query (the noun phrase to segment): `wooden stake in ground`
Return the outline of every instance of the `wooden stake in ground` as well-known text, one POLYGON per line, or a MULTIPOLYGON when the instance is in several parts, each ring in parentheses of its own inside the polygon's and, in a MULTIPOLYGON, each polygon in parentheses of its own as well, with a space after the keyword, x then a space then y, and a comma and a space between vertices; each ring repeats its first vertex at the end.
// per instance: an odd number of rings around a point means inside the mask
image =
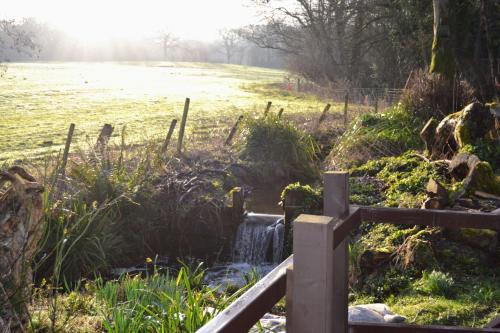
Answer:
POLYGON ((348 106, 349 96, 347 92, 345 96, 344 113, 344 127, 347 128, 348 122, 348 106))
POLYGON ((267 104, 264 114, 264 116, 265 118, 268 114, 272 105, 272 102, 270 101, 268 101, 267 104))
POLYGON ((225 145, 230 145, 240 123, 243 119, 243 115, 240 115, 239 117, 233 126, 225 142, 225 145))
POLYGON ((374 108, 375 113, 378 113, 378 98, 376 95, 375 99, 375 103, 374 108))
POLYGON ((187 118, 190 102, 190 98, 186 98, 184 106, 183 114, 180 126, 179 133, 177 148, 177 154, 181 155, 182 151, 182 148, 183 140, 185 129, 187 118))
POLYGON ((327 113, 329 110, 331 106, 331 104, 326 104, 326 105, 318 121, 318 125, 322 122, 323 122, 326 117, 327 113))
POLYGON ((278 117, 280 120, 284 111, 284 108, 280 108, 279 112, 278 113, 278 117))
POLYGON ((60 168, 60 177, 62 180, 65 176, 65 170, 69 153, 69 151, 72 139, 74 133, 75 125, 74 123, 71 123, 68 132, 64 150, 62 162, 60 168))
POLYGON ((166 138, 162 147, 162 153, 166 152, 174 130, 177 122, 177 119, 173 119, 171 122, 170 127, 167 134, 166 138))
POLYGON ((112 134, 114 129, 112 125, 109 124, 105 124, 102 129, 97 140, 95 147, 96 150, 101 150, 105 148, 112 134))

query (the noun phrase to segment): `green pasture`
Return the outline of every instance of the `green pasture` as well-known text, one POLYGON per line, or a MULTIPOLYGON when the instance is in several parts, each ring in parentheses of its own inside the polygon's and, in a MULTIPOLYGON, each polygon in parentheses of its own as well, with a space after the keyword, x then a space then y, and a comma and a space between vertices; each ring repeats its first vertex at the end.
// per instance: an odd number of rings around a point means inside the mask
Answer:
POLYGON ((263 111, 268 100, 273 102, 272 113, 283 107, 286 115, 306 114, 315 117, 321 112, 325 102, 314 97, 269 87, 286 81, 287 73, 279 70, 231 65, 196 63, 107 63, 9 63, 7 73, 0 79, 0 161, 37 158, 62 149, 70 122, 76 124, 74 145, 83 147, 94 142, 101 126, 106 122, 115 126, 114 139, 119 136, 126 125, 126 143, 138 143, 148 139, 164 137, 171 120, 175 118, 180 119, 185 98, 190 96, 191 104, 188 121, 186 145, 194 145, 198 142, 210 143, 220 140, 226 136, 232 123, 244 112, 257 114, 263 111))

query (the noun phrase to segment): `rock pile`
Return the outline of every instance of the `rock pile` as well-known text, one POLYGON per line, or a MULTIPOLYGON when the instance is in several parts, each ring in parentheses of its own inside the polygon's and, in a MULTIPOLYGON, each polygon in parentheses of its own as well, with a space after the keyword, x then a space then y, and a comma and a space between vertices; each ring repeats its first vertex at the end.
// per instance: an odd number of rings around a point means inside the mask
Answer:
MULTIPOLYGON (((500 206, 500 179, 496 175, 490 162, 481 159, 469 150, 486 151, 495 164, 500 158, 500 131, 498 114, 495 109, 476 102, 468 105, 461 111, 451 114, 438 123, 435 119, 431 118, 421 132, 421 137, 425 143, 428 154, 433 163, 439 163, 447 165, 448 177, 454 185, 455 190, 451 193, 441 184, 434 179, 430 179, 426 189, 429 198, 424 202, 422 209, 442 209, 446 207, 461 210, 473 210, 492 211, 500 206)), ((498 164, 493 166, 498 168, 498 164)))

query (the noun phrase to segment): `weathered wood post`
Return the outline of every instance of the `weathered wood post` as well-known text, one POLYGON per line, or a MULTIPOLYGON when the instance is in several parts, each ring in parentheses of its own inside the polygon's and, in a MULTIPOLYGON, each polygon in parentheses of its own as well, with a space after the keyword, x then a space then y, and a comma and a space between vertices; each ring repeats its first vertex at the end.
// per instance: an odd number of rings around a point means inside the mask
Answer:
POLYGON ((280 120, 284 111, 284 108, 280 108, 279 112, 278 113, 278 117, 280 120))
POLYGON ((69 154, 70 146, 72 141, 73 133, 74 135, 75 124, 71 122, 68 132, 64 150, 63 155, 63 156, 60 168, 60 179, 64 179, 65 175, 67 162, 69 154))
POLYGON ((233 138, 236 133, 236 132, 241 121, 243 120, 244 116, 242 115, 240 115, 235 123, 231 129, 231 130, 225 142, 225 144, 226 146, 231 144, 233 138))
POLYGON ((378 113, 378 96, 375 96, 375 100, 374 111, 376 113, 378 113))
POLYGON ((164 153, 166 152, 170 141, 174 131, 177 121, 177 119, 173 119, 171 122, 166 138, 162 147, 162 153, 164 153))
POLYGON ((332 105, 328 103, 323 110, 318 121, 318 127, 319 125, 320 124, 325 120, 327 113, 329 110, 331 106, 332 105))
POLYGON ((272 105, 272 102, 270 101, 268 101, 266 107, 264 114, 264 116, 265 118, 268 114, 272 105))
POLYGON ((104 124, 103 126, 96 142, 95 149, 98 150, 104 150, 106 147, 112 134, 114 129, 112 125, 110 124, 104 124))
POLYGON ((177 154, 181 155, 182 151, 182 148, 183 140, 185 129, 190 102, 190 98, 186 98, 185 101, 184 107, 183 114, 179 130, 179 134, 177 148, 177 154))
POLYGON ((344 112, 344 127, 347 128, 348 122, 348 107, 349 95, 346 91, 345 97, 344 112))
POLYGON ((347 241, 343 241, 334 251, 333 228, 348 211, 348 174, 343 172, 329 172, 324 175, 324 214, 329 216, 300 215, 294 222, 293 242, 294 264, 287 271, 287 290, 287 308, 287 332, 298 333, 308 332, 323 333, 347 333, 347 241))
MULTIPOLYGON (((331 315, 334 319, 334 329, 330 332, 339 333, 348 333, 348 244, 349 240, 347 236, 333 252, 333 306, 331 315)), ((326 172, 324 175, 324 215, 339 219, 345 217, 349 212, 349 176, 348 172, 326 172)))
POLYGON ((238 224, 242 222, 243 221, 244 205, 244 196, 241 187, 235 187, 232 191, 232 216, 233 222, 238 224))

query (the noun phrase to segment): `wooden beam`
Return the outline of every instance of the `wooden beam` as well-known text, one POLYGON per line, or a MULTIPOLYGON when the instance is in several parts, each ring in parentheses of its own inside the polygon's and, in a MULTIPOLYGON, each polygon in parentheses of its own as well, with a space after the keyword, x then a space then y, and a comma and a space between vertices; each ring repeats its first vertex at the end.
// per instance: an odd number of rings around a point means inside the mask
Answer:
MULTIPOLYGON (((339 221, 331 217, 301 214, 293 223, 293 253, 294 253, 292 294, 293 302, 291 315, 286 318, 292 322, 291 333, 313 332, 318 333, 334 333, 334 321, 338 318, 332 316, 334 300, 333 284, 334 280, 334 261, 332 248, 333 234, 333 225, 339 221)), ((289 328, 286 333, 290 333, 289 328)))
POLYGON ((399 324, 377 323, 359 323, 349 322, 349 333, 473 333, 500 332, 498 329, 486 328, 470 328, 447 326, 427 326, 413 325, 399 324))
POLYGON ((333 249, 335 249, 343 242, 345 238, 349 236, 350 232, 358 228, 361 222, 361 209, 358 207, 352 207, 350 211, 348 216, 335 226, 333 231, 334 237, 333 245, 333 249))
POLYGON ((288 267, 293 264, 293 256, 291 256, 283 262, 255 284, 234 302, 225 309, 209 322, 197 331, 197 333, 233 333, 246 332, 285 295, 286 289, 286 272, 288 267))
POLYGON ((334 228, 342 224, 341 218, 346 216, 349 212, 349 172, 327 172, 323 174, 324 190, 324 215, 332 217, 336 219, 335 223, 329 228, 328 233, 331 234, 331 243, 328 244, 328 250, 333 252, 331 265, 332 269, 331 277, 333 285, 331 290, 325 290, 331 298, 332 305, 330 315, 333 326, 327 331, 330 333, 347 333, 348 327, 348 236, 342 235, 341 239, 335 240, 334 228), (333 243, 339 243, 334 249, 333 243))
POLYGON ((369 207, 361 206, 361 220, 366 221, 382 223, 409 225, 424 225, 438 227, 443 227, 456 229, 461 228, 466 228, 489 229, 500 230, 500 215, 488 213, 477 213, 457 211, 435 210, 395 208, 369 207))

